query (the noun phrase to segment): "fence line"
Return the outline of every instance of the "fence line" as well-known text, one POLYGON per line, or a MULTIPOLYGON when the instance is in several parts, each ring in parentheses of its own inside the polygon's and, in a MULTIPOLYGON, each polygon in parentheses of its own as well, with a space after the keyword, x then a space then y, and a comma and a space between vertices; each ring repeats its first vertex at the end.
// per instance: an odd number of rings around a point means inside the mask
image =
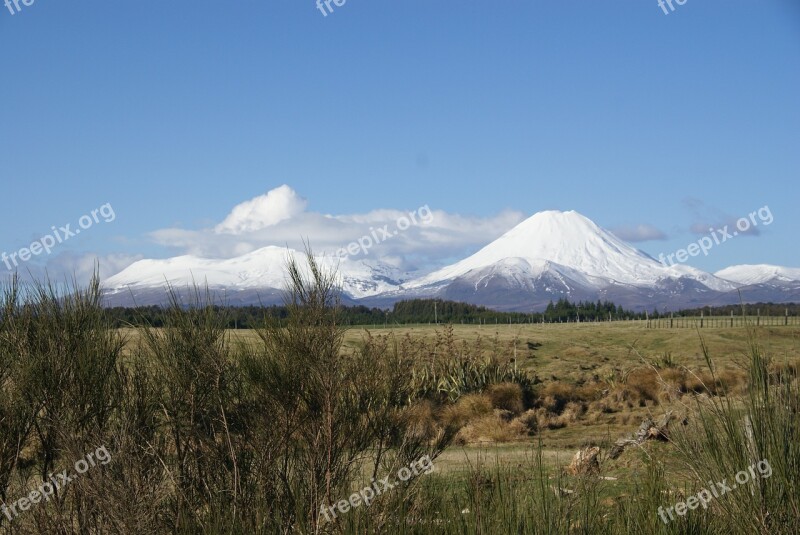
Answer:
MULTIPOLYGON (((732 328, 752 326, 800 326, 800 316, 770 316, 750 315, 746 316, 708 316, 686 317, 681 316, 639 319, 621 319, 568 321, 500 322, 453 322, 453 326, 488 328, 535 326, 540 327, 562 325, 583 326, 616 325, 624 324, 650 329, 701 328, 732 328)), ((437 323, 431 322, 409 323, 392 323, 365 325, 347 325, 348 328, 363 328, 382 329, 444 326, 449 323, 443 320, 437 323)))
POLYGON ((796 316, 704 316, 699 317, 678 317, 646 319, 646 328, 715 328, 755 326, 796 326, 800 325, 800 317, 796 316))

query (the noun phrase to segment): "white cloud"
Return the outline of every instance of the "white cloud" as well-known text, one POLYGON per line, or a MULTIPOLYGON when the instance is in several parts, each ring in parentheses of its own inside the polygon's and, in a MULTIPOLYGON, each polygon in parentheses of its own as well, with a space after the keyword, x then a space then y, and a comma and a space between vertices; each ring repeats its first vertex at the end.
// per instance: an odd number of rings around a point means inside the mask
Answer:
POLYGON ((495 239, 522 220, 523 214, 513 211, 505 211, 490 217, 470 217, 431 209, 431 218, 419 207, 406 210, 378 209, 364 213, 332 215, 305 210, 308 202, 288 186, 284 185, 237 205, 223 221, 212 228, 195 230, 176 228, 161 229, 148 234, 155 243, 172 249, 175 253, 214 258, 231 258, 270 245, 302 250, 306 240, 316 253, 331 253, 364 236, 368 236, 387 226, 391 232, 395 229, 400 218, 412 219, 409 213, 414 213, 417 223, 370 248, 367 257, 407 268, 431 268, 455 256, 463 256, 495 239))
POLYGON ((265 194, 244 202, 234 207, 230 214, 215 228, 215 233, 240 234, 256 231, 271 226, 300 214, 305 210, 307 202, 286 184, 272 190, 265 194))

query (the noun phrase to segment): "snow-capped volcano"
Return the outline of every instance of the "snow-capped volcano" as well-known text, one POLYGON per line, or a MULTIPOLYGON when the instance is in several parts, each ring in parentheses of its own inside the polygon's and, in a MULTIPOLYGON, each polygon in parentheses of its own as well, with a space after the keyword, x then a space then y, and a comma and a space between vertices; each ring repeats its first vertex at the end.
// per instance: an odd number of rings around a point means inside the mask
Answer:
POLYGON ((565 297, 571 300, 608 299, 632 308, 691 306, 714 299, 737 288, 737 284, 685 265, 666 266, 607 231, 577 212, 545 211, 533 215, 470 257, 403 285, 404 291, 422 295, 432 293, 447 299, 460 300, 501 308, 520 309, 526 306, 539 308, 551 300, 565 297))
POLYGON ((710 288, 721 291, 733 290, 734 285, 699 270, 683 265, 668 267, 598 226, 589 219, 575 211, 544 211, 531 216, 470 257, 407 284, 408 288, 439 284, 491 266, 498 268, 505 266, 508 271, 523 271, 534 278, 552 270, 575 280, 586 286, 599 289, 614 284, 641 286, 652 286, 665 279, 687 277, 695 278, 710 288))

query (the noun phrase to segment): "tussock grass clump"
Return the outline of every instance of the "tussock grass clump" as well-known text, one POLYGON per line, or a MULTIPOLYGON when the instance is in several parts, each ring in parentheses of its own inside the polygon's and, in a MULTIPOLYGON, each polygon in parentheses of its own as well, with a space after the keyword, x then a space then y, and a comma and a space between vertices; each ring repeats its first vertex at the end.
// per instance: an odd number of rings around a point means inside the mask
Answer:
POLYGON ((435 414, 436 409, 430 400, 421 400, 411 405, 400 413, 400 418, 402 418, 406 430, 407 436, 413 439, 421 441, 432 441, 437 437, 440 432, 440 428, 436 419, 435 414))
POLYGON ((702 371, 691 372, 687 373, 686 383, 686 387, 688 391, 694 394, 705 394, 716 395, 718 386, 714 376, 710 371, 700 370, 702 371))
POLYGON ((446 406, 442 411, 442 421, 448 426, 460 429, 471 421, 489 415, 493 413, 492 400, 488 396, 481 394, 469 394, 459 399, 455 404, 446 406))
POLYGON ((629 372, 625 382, 625 385, 633 395, 633 400, 638 402, 639 406, 645 406, 647 402, 652 402, 659 405, 660 399, 661 385, 658 379, 658 374, 652 368, 638 368, 629 372))
POLYGON ((512 424, 516 426, 520 434, 525 434, 532 436, 536 434, 539 429, 539 425, 537 411, 534 409, 529 409, 512 421, 512 424))
POLYGON ((798 370, 800 367, 800 363, 793 361, 781 361, 771 360, 768 369, 769 375, 774 384, 778 384, 787 378, 796 378, 798 375, 798 370))
POLYGON ((539 392, 539 398, 551 400, 545 404, 548 404, 553 412, 559 412, 565 407, 568 402, 590 402, 599 398, 608 386, 600 382, 590 382, 579 385, 560 381, 553 381, 546 384, 539 392))
POLYGON ((515 415, 520 414, 524 409, 524 395, 522 389, 519 384, 504 382, 491 385, 487 390, 487 394, 491 400, 492 408, 506 410, 515 415))
POLYGON ((497 413, 492 413, 471 421, 458 432, 455 439, 455 443, 463 445, 468 444, 495 443, 501 443, 510 442, 522 439, 527 433, 525 427, 518 423, 510 422, 497 413))

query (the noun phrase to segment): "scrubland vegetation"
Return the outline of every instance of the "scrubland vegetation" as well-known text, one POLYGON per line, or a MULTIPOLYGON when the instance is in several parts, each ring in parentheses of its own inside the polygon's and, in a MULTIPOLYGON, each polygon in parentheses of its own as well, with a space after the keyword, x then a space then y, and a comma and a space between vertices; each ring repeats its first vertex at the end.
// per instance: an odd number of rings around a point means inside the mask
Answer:
POLYGON ((106 446, 114 461, 91 469, 62 490, 12 517, 0 514, 0 533, 645 533, 795 533, 800 517, 800 396, 795 359, 770 353, 754 330, 745 341, 733 340, 742 358, 721 364, 695 333, 698 352, 692 362, 639 344, 612 358, 600 347, 614 339, 613 331, 592 350, 581 348, 574 330, 560 353, 545 350, 550 343, 489 334, 463 339, 447 325, 428 331, 348 331, 338 318, 335 280, 309 260, 309 267, 291 264, 285 319, 265 318, 262 326, 243 337, 226 329, 229 321, 210 295, 198 291, 190 304, 174 299, 158 328, 115 329, 102 309, 99 284, 65 293, 45 284, 32 288, 15 283, 4 289, 0 325, 0 498, 9 505, 98 446, 106 446), (320 509, 426 455, 434 461, 435 472, 398 486, 369 504, 328 520, 320 509), (773 474, 664 524, 656 512, 763 459, 769 460, 773 474), (617 439, 636 430, 644 416, 676 415, 667 431, 614 457, 608 453, 617 439), (596 461, 580 470, 565 470, 577 449, 597 447, 596 461))

